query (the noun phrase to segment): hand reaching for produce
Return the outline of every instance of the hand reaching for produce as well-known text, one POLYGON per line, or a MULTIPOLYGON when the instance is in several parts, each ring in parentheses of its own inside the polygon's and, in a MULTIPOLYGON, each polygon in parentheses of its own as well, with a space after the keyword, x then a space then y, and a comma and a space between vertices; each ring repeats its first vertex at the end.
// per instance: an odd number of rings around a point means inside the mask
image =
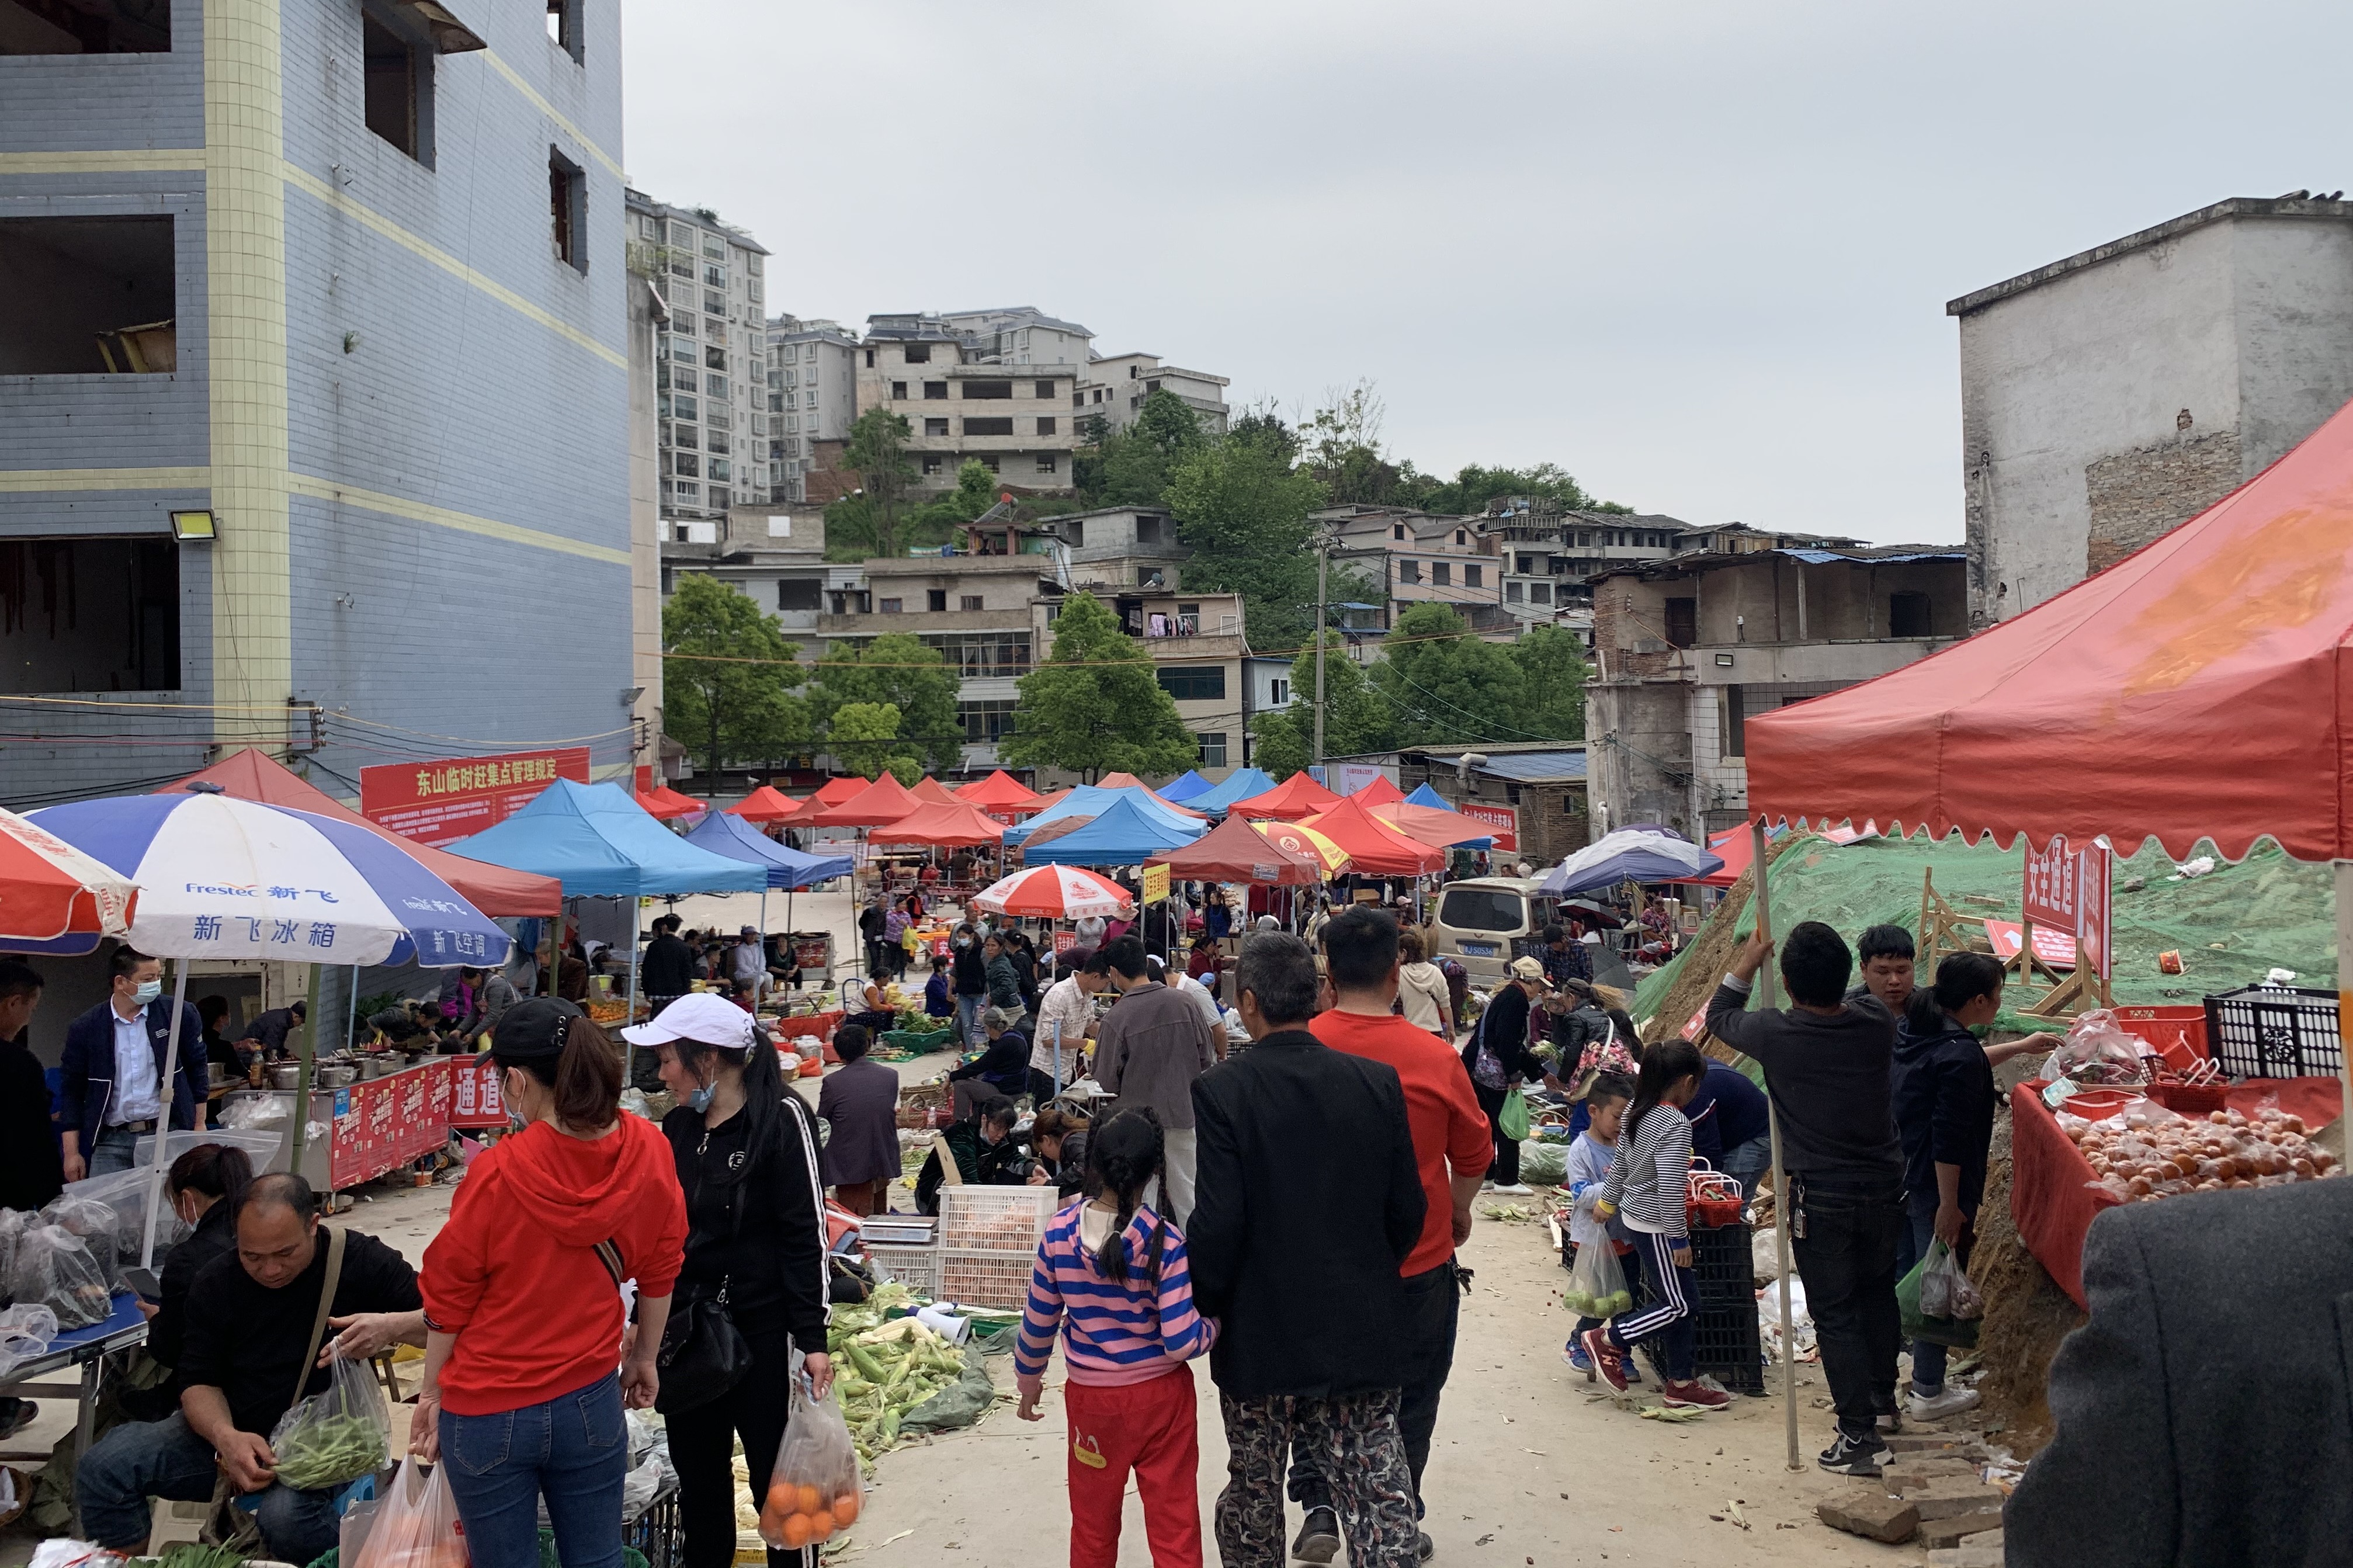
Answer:
POLYGON ((239 1431, 231 1431, 216 1449, 217 1457, 231 1480, 241 1492, 251 1493, 265 1489, 275 1482, 275 1457, 268 1443, 259 1435, 239 1431))
POLYGON ((322 1345, 316 1364, 322 1369, 340 1355, 343 1359, 360 1360, 373 1356, 404 1341, 417 1313, 361 1313, 329 1318, 329 1327, 337 1332, 322 1345))

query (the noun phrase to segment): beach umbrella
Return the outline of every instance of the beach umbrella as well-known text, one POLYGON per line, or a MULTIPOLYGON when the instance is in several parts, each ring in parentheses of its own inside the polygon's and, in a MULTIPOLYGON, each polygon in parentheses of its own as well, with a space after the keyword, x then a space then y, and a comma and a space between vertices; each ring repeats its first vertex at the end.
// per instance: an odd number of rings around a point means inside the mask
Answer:
POLYGON ((24 817, 0 810, 0 947, 9 951, 67 954, 90 952, 105 938, 126 935, 139 890, 131 879, 24 817))
POLYGON ((1609 888, 1630 880, 1638 883, 1692 882, 1723 869, 1723 859, 1672 833, 1653 830, 1624 829, 1608 834, 1567 858, 1545 878, 1538 891, 1547 895, 1563 896, 1580 892, 1609 888))
POLYGON ((1320 860, 1326 878, 1340 874, 1351 866, 1349 853, 1324 832, 1301 824, 1269 821, 1254 821, 1247 824, 1278 849, 1295 855, 1313 856, 1320 860))
POLYGON ((1025 869, 1002 879, 974 896, 974 906, 985 912, 1019 917, 1061 919, 1128 915, 1134 908, 1133 899, 1116 884, 1074 865, 1051 864, 1025 869))

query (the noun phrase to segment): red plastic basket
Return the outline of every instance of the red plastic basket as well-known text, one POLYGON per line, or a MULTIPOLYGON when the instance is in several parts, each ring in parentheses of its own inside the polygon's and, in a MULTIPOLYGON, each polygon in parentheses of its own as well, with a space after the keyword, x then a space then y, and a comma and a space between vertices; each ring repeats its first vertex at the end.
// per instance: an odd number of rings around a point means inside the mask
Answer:
POLYGON ((1692 1224, 1709 1229, 1741 1224, 1746 1205, 1739 1181, 1708 1168, 1704 1161, 1695 1162, 1687 1179, 1687 1217, 1692 1224))
POLYGON ((2201 1006, 2150 1006, 2119 1007, 2114 1010, 2121 1028, 2148 1043, 2175 1069, 2185 1072, 2211 1055, 2205 1007, 2201 1006))
POLYGON ((2146 1091, 2147 1097, 2182 1116, 2201 1116, 2226 1108, 2229 1085, 2225 1083, 2193 1085, 2159 1083, 2148 1086, 2146 1091))

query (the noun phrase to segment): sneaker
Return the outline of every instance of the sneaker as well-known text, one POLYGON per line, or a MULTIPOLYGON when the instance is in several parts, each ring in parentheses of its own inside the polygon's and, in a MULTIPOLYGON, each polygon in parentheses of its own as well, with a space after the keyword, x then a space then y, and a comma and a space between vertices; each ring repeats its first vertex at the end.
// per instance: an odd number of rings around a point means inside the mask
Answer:
POLYGON ((1534 1188, 1519 1181, 1494 1187, 1493 1191, 1498 1195, 1519 1196, 1533 1195, 1534 1188))
POLYGON ((1577 1339, 1602 1378, 1616 1391, 1624 1392, 1628 1384, 1623 1357, 1608 1339, 1606 1327, 1597 1327, 1580 1333, 1577 1339))
POLYGON ((1491 1193, 1496 1191, 1496 1183, 1492 1180, 1482 1181, 1481 1191, 1482 1194, 1491 1193))
POLYGON ((1332 1562, 1342 1545, 1336 1510, 1331 1508, 1311 1508, 1307 1511, 1302 1529, 1293 1545, 1292 1555, 1297 1561, 1317 1564, 1326 1564, 1332 1562))
POLYGON ((1877 1432, 1883 1436, 1893 1436, 1902 1431, 1902 1414, 1896 1410, 1878 1414, 1875 1418, 1875 1425, 1877 1432))
POLYGON ((1979 1392, 1974 1389, 1949 1385, 1934 1395, 1922 1394, 1915 1390, 1911 1393, 1909 1403, 1910 1413, 1914 1419, 1926 1421, 1937 1420, 1975 1407, 1979 1402, 1979 1392))
POLYGON ((1710 1389, 1698 1381, 1679 1382, 1669 1380, 1662 1383, 1663 1403, 1670 1407, 1689 1406, 1708 1409, 1723 1408, 1731 1403, 1731 1395, 1719 1390, 1710 1389))
POLYGON ((1833 1445, 1818 1456, 1818 1464, 1826 1471, 1857 1477, 1878 1477, 1884 1466, 1892 1462, 1893 1455, 1876 1437, 1860 1440, 1841 1431, 1833 1445))
POLYGON ((1563 1361, 1573 1369, 1583 1373, 1588 1383, 1594 1380, 1594 1369, 1592 1361, 1577 1339, 1573 1338, 1565 1345, 1562 1354, 1563 1361))
POLYGON ((1418 1532, 1416 1557, 1417 1563, 1428 1563, 1434 1557, 1435 1546, 1432 1538, 1426 1532, 1418 1532))

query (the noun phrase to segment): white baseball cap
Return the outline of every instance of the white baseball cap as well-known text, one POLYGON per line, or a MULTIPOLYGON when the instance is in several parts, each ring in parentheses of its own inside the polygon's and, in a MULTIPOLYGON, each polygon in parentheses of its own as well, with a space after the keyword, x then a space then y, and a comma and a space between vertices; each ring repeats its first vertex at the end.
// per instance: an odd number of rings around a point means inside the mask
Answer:
POLYGON ((621 1033, 631 1044, 652 1047, 683 1038, 730 1050, 749 1050, 758 1038, 755 1017, 722 994, 708 991, 691 993, 674 1000, 649 1022, 622 1029, 621 1033))

